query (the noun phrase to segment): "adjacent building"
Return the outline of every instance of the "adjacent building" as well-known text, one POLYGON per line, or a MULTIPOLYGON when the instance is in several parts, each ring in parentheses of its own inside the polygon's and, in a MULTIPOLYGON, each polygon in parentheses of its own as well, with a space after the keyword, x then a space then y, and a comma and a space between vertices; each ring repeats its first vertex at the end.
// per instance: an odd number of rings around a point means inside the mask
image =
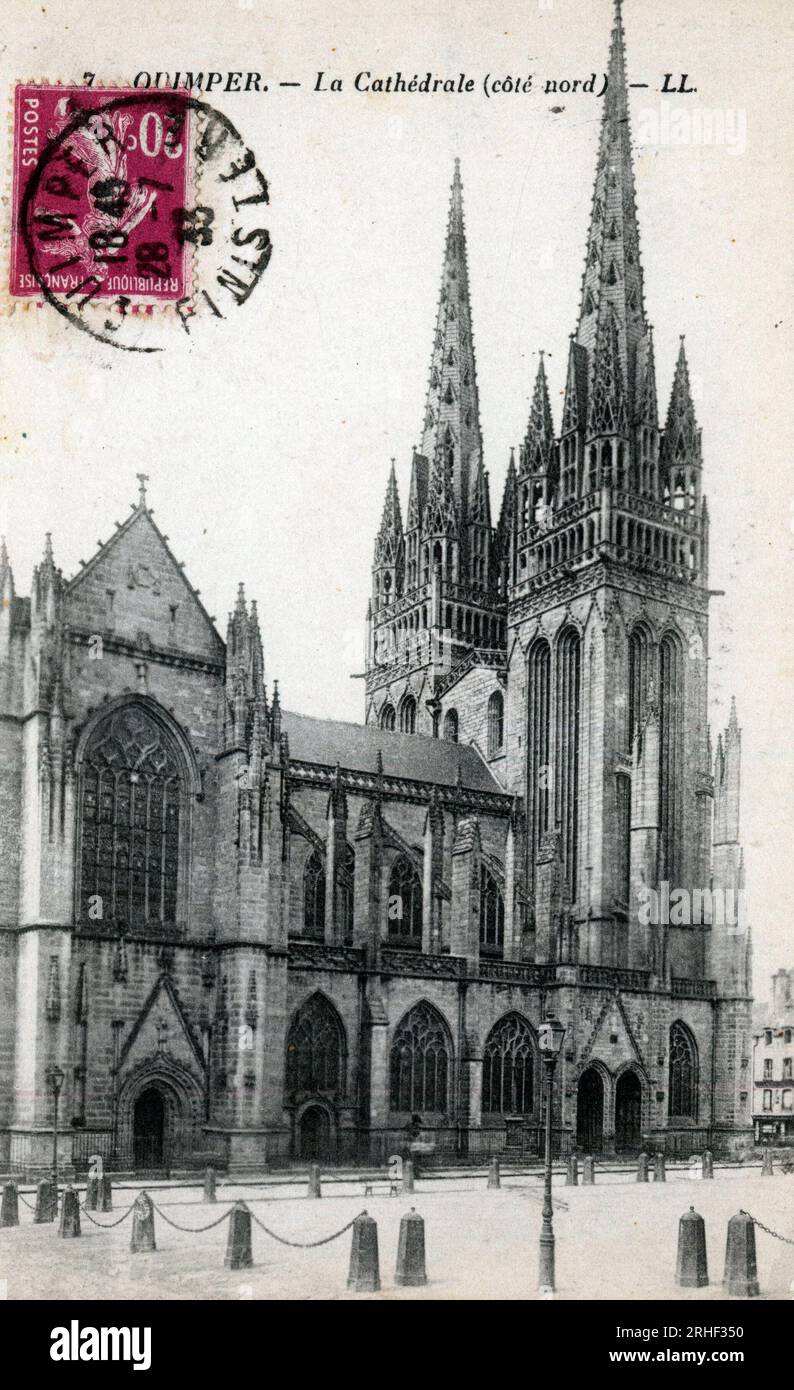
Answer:
POLYGON ((794 968, 788 970, 780 968, 772 978, 771 1001, 764 1024, 753 1036, 753 1123, 756 1143, 773 1144, 794 1144, 794 968))

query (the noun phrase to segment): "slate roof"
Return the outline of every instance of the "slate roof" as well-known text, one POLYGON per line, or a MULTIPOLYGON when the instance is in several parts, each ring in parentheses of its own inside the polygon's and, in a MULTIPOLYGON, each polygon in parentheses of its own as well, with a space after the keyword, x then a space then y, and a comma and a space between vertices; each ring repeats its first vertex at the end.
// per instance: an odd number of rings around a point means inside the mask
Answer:
POLYGON ((378 750, 382 757, 384 774, 448 786, 457 785, 459 768, 461 785, 469 790, 505 795, 504 790, 494 778, 476 750, 472 747, 426 736, 392 732, 375 727, 315 718, 285 711, 282 715, 282 730, 288 734, 290 758, 334 767, 338 762, 344 770, 372 772, 376 771, 378 750))

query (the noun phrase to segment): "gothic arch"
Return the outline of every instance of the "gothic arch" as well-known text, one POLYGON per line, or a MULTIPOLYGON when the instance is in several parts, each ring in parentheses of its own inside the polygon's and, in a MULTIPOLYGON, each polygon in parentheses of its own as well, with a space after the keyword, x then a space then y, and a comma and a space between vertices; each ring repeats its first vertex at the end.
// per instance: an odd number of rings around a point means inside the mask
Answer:
POLYGON ((453 1106, 454 1051, 451 1031, 441 1012, 426 999, 421 999, 403 1014, 393 1033, 389 1054, 390 1110, 397 1113, 416 1114, 450 1114, 453 1106))
POLYGON ((382 706, 379 717, 379 725, 381 729, 388 731, 394 731, 396 727, 396 714, 394 706, 388 699, 382 706))
POLYGON ((166 1052, 142 1060, 124 1076, 120 1086, 117 1109, 118 1150, 123 1160, 133 1162, 135 1157, 135 1105, 147 1091, 155 1091, 162 1100, 164 1115, 164 1150, 160 1167, 178 1166, 179 1159, 187 1158, 200 1141, 204 1109, 203 1089, 199 1080, 187 1066, 166 1052))
POLYGON ((388 937, 402 945, 421 950, 423 923, 423 886, 420 874, 416 866, 406 854, 398 853, 391 864, 388 882, 387 931, 388 937))
POLYGON ((400 732, 411 734, 416 733, 417 703, 416 699, 410 692, 404 696, 400 706, 400 732))
POLYGON ((488 1032, 483 1049, 482 1110, 484 1115, 526 1115, 536 1111, 540 1073, 538 1065, 536 1035, 529 1021, 517 1011, 512 1010, 502 1016, 488 1032))
POLYGON ((307 857, 303 873, 303 932, 305 936, 323 941, 325 933, 325 914, 326 872, 324 859, 316 847, 307 857))
POLYGON ((699 1057, 696 1039, 691 1029, 680 1018, 671 1025, 669 1039, 668 1084, 668 1115, 671 1120, 679 1119, 697 1120, 698 1110, 699 1057))
POLYGON ((342 1100, 346 1092, 347 1062, 347 1042, 344 1024, 337 1008, 321 990, 311 993, 294 1011, 286 1034, 284 1082, 286 1103, 295 1105, 308 1098, 323 1098, 328 1102, 342 1100))
POLYGON ((74 903, 75 921, 96 920, 126 928, 146 930, 148 925, 175 927, 189 918, 193 798, 200 795, 201 783, 195 758, 183 730, 157 700, 138 693, 106 702, 84 723, 78 738, 75 759, 78 787, 75 848, 74 903))

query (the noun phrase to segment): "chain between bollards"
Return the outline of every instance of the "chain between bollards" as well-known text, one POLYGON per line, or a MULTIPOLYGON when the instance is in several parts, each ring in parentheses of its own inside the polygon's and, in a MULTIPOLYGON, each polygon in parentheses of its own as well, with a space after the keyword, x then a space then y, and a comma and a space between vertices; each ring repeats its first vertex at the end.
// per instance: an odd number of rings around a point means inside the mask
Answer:
POLYGON ((293 1241, 279 1235, 270 1229, 251 1211, 251 1215, 253 1222, 268 1235, 279 1243, 294 1248, 315 1248, 331 1242, 344 1234, 352 1228, 359 1216, 365 1216, 369 1213, 364 1210, 339 1230, 330 1235, 318 1240, 306 1242, 293 1241))
POLYGON ((739 1214, 748 1218, 763 1232, 784 1243, 794 1245, 794 1238, 783 1235, 773 1230, 765 1225, 747 1211, 741 1209, 739 1214))

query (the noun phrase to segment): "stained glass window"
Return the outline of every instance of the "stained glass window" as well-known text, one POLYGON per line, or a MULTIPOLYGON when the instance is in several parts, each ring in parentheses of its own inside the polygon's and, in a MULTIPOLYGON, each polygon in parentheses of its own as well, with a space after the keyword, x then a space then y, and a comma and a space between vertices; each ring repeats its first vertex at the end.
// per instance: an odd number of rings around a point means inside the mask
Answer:
POLYGON ((413 1113, 446 1111, 451 1053, 447 1031, 440 1016, 429 1004, 422 1002, 414 1007, 403 1019, 396 1030, 390 1058, 391 1106, 392 1111, 413 1113))
POLYGON ((156 719, 141 705, 126 705, 98 724, 87 748, 82 770, 80 916, 96 921, 98 902, 102 920, 139 928, 151 923, 170 924, 176 922, 181 824, 184 818, 184 789, 181 762, 176 746, 156 719))
POLYGON ((297 1093, 339 1093, 344 1091, 344 1078, 345 1042, 343 1025, 333 1005, 320 994, 313 994, 296 1014, 288 1033, 286 1061, 286 1087, 288 1095, 293 1096, 297 1093))
POLYGON ((304 934, 315 939, 324 939, 325 927, 325 902, 326 882, 325 867, 319 852, 315 850, 308 859, 304 874, 304 934))
POLYGON ((532 1034, 528 1025, 518 1014, 510 1014, 495 1025, 487 1039, 483 1059, 482 1108, 484 1113, 508 1115, 524 1115, 534 1110, 534 1050, 532 1034))
POLYGON ((670 1033, 669 1084, 669 1099, 668 1110, 671 1117, 696 1119, 697 1115, 697 1052, 695 1043, 688 1029, 679 1022, 672 1024, 670 1033))
POLYGON ((393 864, 389 878, 388 905, 388 933, 390 937, 399 937, 403 945, 412 945, 417 949, 421 947, 423 918, 422 885, 418 872, 406 856, 400 855, 393 864))
POLYGON ((481 867, 480 894, 480 912, 479 935, 480 945, 486 954, 501 954, 504 946, 504 906, 503 897, 495 878, 484 863, 481 867))

